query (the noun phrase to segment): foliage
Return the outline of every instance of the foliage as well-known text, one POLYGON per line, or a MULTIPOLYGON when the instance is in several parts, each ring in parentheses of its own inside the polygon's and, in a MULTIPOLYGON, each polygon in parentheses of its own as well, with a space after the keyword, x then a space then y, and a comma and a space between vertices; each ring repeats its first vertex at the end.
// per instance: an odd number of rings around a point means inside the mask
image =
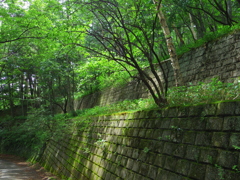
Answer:
MULTIPOLYGON (((147 87, 149 80, 156 89, 151 91, 156 100, 150 99, 128 100, 104 107, 95 107, 89 110, 78 111, 79 115, 89 116, 103 113, 108 114, 119 111, 138 110, 158 107, 154 104, 162 96, 162 100, 166 101, 166 94, 168 99, 168 106, 188 105, 221 100, 239 100, 239 83, 231 83, 225 84, 215 80, 209 83, 200 83, 195 86, 190 85, 185 87, 171 88, 168 93, 166 87, 160 87, 161 82, 155 83, 143 70, 150 65, 150 70, 155 73, 152 63, 159 63, 168 56, 167 48, 161 27, 157 20, 156 8, 152 1, 114 0, 99 1, 95 0, 81 1, 35 0, 31 1, 11 0, 0 1, 0 110, 10 109, 9 117, 1 119, 0 123, 3 128, 0 131, 1 143, 1 150, 15 150, 26 155, 26 149, 38 150, 46 140, 67 130, 68 124, 64 119, 74 115, 73 106, 73 99, 77 96, 82 96, 97 90, 101 90, 112 85, 117 86, 128 81, 131 76, 144 80, 147 87), (16 118, 14 111, 15 106, 20 106, 24 109, 33 109, 27 112, 22 111, 22 118, 16 118), (60 108, 66 115, 55 115, 58 111, 56 107, 60 108), (141 76, 135 76, 137 71, 141 76)), ((240 8, 238 1, 230 0, 219 1, 203 0, 199 1, 195 0, 162 0, 162 7, 174 41, 174 45, 178 47, 179 55, 191 49, 220 37, 224 34, 239 28, 240 8)), ((86 127, 87 121, 79 122, 79 126, 86 127)))
POLYGON ((59 114, 53 117, 49 113, 47 110, 43 108, 33 109, 31 110, 29 116, 25 120, 21 122, 18 117, 17 121, 13 119, 9 119, 1 120, 0 123, 3 127, 0 132, 0 137, 4 137, 1 139, 1 152, 13 153, 28 158, 37 153, 39 153, 44 144, 51 138, 54 136, 55 139, 62 136, 60 135, 68 130, 68 124, 66 121, 67 115, 59 114), (11 123, 8 127, 4 122, 11 123))
MULTIPOLYGON (((180 106, 186 106, 211 103, 219 101, 234 100, 240 100, 240 91, 239 93, 240 85, 240 81, 233 83, 224 83, 218 80, 218 78, 214 78, 208 83, 199 83, 195 85, 190 84, 189 86, 173 87, 169 89, 168 96, 168 103, 167 107, 180 106)), ((94 116, 106 114, 110 114, 119 112, 123 113, 127 111, 138 111, 150 109, 154 109, 158 107, 154 102, 155 101, 151 98, 147 99, 126 100, 114 104, 108 105, 102 107, 100 106, 96 106, 90 109, 80 110, 77 112, 79 116, 94 116)))
MULTIPOLYGON (((78 89, 75 95, 75 97, 80 97, 91 93, 96 91, 105 89, 106 88, 111 86, 112 87, 120 86, 127 83, 130 79, 130 77, 128 73, 117 63, 103 58, 97 58, 91 57, 93 58, 87 58, 87 62, 80 66, 76 69, 76 72, 78 76, 78 84, 77 89, 78 89)), ((134 74, 135 74, 130 66, 129 69, 131 69, 133 75, 134 74)))
POLYGON ((218 39, 231 33, 237 31, 239 31, 240 27, 240 23, 239 23, 234 26, 230 27, 229 26, 225 26, 221 28, 220 28, 214 32, 210 32, 205 35, 201 38, 197 40, 196 41, 182 46, 177 49, 177 54, 180 56, 185 53, 191 50, 192 49, 199 47, 205 44, 218 39))
POLYGON ((240 90, 240 83, 239 81, 234 83, 224 83, 218 80, 218 78, 214 78, 208 83, 203 83, 199 82, 198 85, 193 86, 193 85, 188 86, 176 87, 170 88, 170 89, 168 93, 168 98, 169 104, 170 106, 189 105, 204 103, 209 103, 217 101, 231 100, 235 100, 240 99, 239 88, 240 90))

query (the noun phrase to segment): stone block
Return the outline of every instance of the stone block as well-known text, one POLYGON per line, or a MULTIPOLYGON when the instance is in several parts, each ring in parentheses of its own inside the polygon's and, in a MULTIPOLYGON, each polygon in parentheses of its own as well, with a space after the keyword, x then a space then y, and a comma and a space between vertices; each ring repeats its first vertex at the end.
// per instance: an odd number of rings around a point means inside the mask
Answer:
POLYGON ((178 159, 180 160, 177 160, 176 169, 175 167, 175 172, 176 172, 182 175, 187 176, 188 174, 188 172, 190 168, 190 162, 186 160, 182 159, 178 159))
POLYGON ((198 116, 199 117, 202 113, 203 109, 204 111, 204 106, 202 105, 198 105, 200 106, 195 106, 189 107, 189 116, 193 116, 194 117, 198 116))
POLYGON ((171 120, 170 118, 164 118, 163 120, 162 118, 161 128, 170 128, 171 120))
POLYGON ((146 133, 146 129, 141 129, 139 132, 138 137, 142 138, 145 137, 146 133))
POLYGON ((234 149, 234 146, 240 147, 240 133, 232 133, 230 137, 229 148, 234 149))
POLYGON ((141 164, 141 162, 137 160, 135 160, 133 164, 132 169, 133 171, 138 172, 140 168, 141 164))
POLYGON ((217 107, 217 111, 216 115, 220 116, 233 115, 235 114, 236 103, 234 102, 226 102, 222 103, 219 103, 217 107))
POLYGON ((155 152, 162 153, 163 151, 164 146, 165 142, 163 141, 157 140, 159 141, 155 141, 154 146, 153 152, 154 151, 155 152))
POLYGON ((142 163, 139 170, 139 173, 146 177, 148 174, 149 169, 149 165, 144 163, 142 163))
POLYGON ((187 146, 183 144, 177 144, 177 145, 173 152, 173 155, 177 157, 184 158, 184 154, 185 156, 187 146))
POLYGON ((145 162, 148 155, 146 151, 145 153, 142 149, 140 152, 139 158, 138 156, 138 160, 142 161, 140 162, 145 162))
POLYGON ((185 158, 186 159, 192 160, 198 162, 200 157, 200 150, 198 146, 188 145, 187 148, 185 158))
POLYGON ((133 132, 132 136, 137 137, 140 130, 141 129, 135 128, 133 128, 133 132))
POLYGON ((147 176, 148 177, 152 179, 156 179, 157 174, 158 172, 158 168, 155 166, 150 165, 149 168, 149 170, 147 176))
POLYGON ((192 163, 191 162, 189 171, 188 175, 191 179, 192 178, 200 180, 205 179, 206 167, 207 166, 202 164, 196 163, 192 163))
MULTIPOLYGON (((234 103, 237 105, 235 107, 235 113, 236 115, 240 115, 240 101, 234 103)), ((239 71, 240 73, 240 68, 239 71)), ((239 75, 240 77, 240 74, 239 75)))
POLYGON ((182 143, 187 144, 194 144, 195 143, 196 133, 195 131, 183 131, 182 143))
POLYGON ((159 140, 159 137, 162 137, 163 129, 155 129, 153 133, 153 138, 159 140))
POLYGON ((229 147, 230 133, 222 132, 215 132, 213 133, 212 142, 212 146, 219 147, 219 148, 223 148, 227 149, 229 147))
POLYGON ((238 164, 238 162, 239 154, 235 152, 227 151, 219 150, 219 155, 217 159, 217 163, 216 164, 220 166, 226 168, 230 168, 230 170, 233 166, 238 164))
POLYGON ((219 153, 216 149, 210 148, 204 148, 206 147, 202 148, 204 147, 200 148, 200 151, 199 162, 202 162, 211 164, 215 164, 217 160, 218 156, 218 152, 219 153))
MULTIPOLYGON (((128 158, 126 166, 127 169, 132 169, 133 165, 135 160, 128 158)), ((116 163, 117 163, 117 162, 116 161, 116 163)))
POLYGON ((188 107, 179 107, 178 110, 178 117, 188 117, 189 115, 190 108, 188 107))
POLYGON ((153 137, 154 129, 147 129, 145 134, 145 138, 152 139, 153 137))
POLYGON ((207 117, 193 117, 193 118, 189 118, 188 121, 189 121, 189 119, 191 120, 191 125, 192 125, 191 129, 198 130, 205 130, 206 128, 206 119, 205 118, 207 117))
POLYGON ((138 159, 140 154, 140 150, 138 149, 134 149, 132 154, 132 158, 137 159, 138 159))
POLYGON ((154 164, 154 163, 156 159, 157 154, 156 153, 148 152, 147 155, 145 162, 149 164, 154 164))
POLYGON ((206 130, 211 130, 211 131, 215 130, 219 131, 222 130, 223 122, 223 117, 208 117, 210 118, 206 118, 206 130))
POLYGON ((224 117, 223 130, 224 131, 240 131, 240 117, 238 116, 230 116, 228 117, 224 117))
POLYGON ((165 169, 172 171, 175 171, 176 166, 177 162, 177 159, 176 158, 171 156, 167 156, 165 161, 164 168, 165 169))
POLYGON ((212 133, 210 132, 197 132, 196 138, 195 145, 210 146, 211 144, 212 137, 212 133))
POLYGON ((162 168, 164 167, 166 156, 162 155, 163 154, 158 154, 156 157, 155 162, 154 160, 154 165, 155 165, 162 168))
POLYGON ((168 180, 168 177, 169 171, 159 168, 158 170, 157 177, 156 179, 163 180, 168 180))
POLYGON ((169 142, 167 142, 164 144, 163 153, 164 153, 168 155, 172 155, 175 149, 176 151, 178 144, 173 143, 169 142))
POLYGON ((208 165, 206 169, 206 173, 205 180, 211 180, 220 179, 224 177, 222 176, 221 178, 221 170, 214 166, 208 165))
POLYGON ((173 141, 171 140, 172 130, 164 130, 161 138, 159 137, 160 140, 169 141, 173 141))

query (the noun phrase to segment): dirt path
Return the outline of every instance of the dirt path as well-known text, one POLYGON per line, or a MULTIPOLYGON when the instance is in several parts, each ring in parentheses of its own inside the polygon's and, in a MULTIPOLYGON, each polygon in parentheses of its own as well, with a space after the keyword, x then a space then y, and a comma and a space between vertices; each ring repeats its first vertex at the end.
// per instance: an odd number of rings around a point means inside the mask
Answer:
POLYGON ((50 173, 46 172, 42 167, 37 164, 31 166, 31 164, 18 157, 10 155, 4 155, 0 154, 0 180, 51 180, 60 180, 60 179, 50 173))

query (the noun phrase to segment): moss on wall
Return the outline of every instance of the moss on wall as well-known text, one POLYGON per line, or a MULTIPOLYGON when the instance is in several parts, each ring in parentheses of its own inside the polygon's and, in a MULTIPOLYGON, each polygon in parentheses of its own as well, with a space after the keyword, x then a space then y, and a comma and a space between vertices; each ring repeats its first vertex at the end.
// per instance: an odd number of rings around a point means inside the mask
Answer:
POLYGON ((202 106, 171 108, 155 111, 138 112, 133 114, 130 114, 95 117, 91 117, 91 124, 87 130, 76 133, 63 134, 59 141, 50 140, 41 159, 41 164, 61 176, 65 179, 83 179, 96 180, 104 179, 108 180, 117 179, 164 179, 173 180, 185 178, 188 179, 237 179, 239 176, 240 158, 240 152, 234 146, 239 146, 240 128, 240 111, 239 113, 240 102, 228 102, 219 104, 212 104, 211 106, 214 111, 209 110, 209 105, 202 106))

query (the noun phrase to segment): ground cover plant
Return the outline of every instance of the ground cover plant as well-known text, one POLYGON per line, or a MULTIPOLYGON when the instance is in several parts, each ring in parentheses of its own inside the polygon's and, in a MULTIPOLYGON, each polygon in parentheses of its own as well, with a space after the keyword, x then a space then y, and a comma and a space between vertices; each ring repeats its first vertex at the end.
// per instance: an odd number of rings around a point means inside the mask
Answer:
MULTIPOLYGON (((169 88, 167 98, 169 103, 164 107, 185 106, 212 103, 222 101, 235 101, 240 100, 240 80, 238 80, 233 83, 224 83, 217 79, 219 78, 213 78, 210 82, 206 83, 200 82, 196 85, 192 85, 191 83, 187 86, 173 87, 169 88)), ((90 109, 80 110, 77 113, 81 116, 93 116, 107 114, 118 113, 116 112, 137 111, 151 109, 159 108, 154 102, 153 98, 149 98, 145 99, 127 100, 102 107, 100 105, 90 109)))

